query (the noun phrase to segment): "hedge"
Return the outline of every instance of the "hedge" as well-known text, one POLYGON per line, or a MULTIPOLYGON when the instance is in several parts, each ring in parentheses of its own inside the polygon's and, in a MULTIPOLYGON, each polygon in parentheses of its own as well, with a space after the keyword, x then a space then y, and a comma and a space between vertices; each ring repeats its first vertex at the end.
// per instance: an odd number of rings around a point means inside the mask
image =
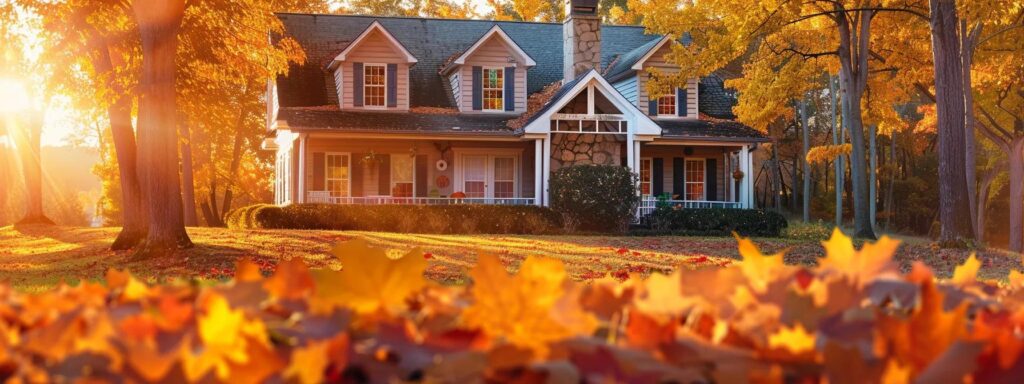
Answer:
POLYGON ((788 224, 784 216, 776 212, 757 209, 692 208, 677 208, 670 206, 664 205, 658 207, 646 220, 650 230, 633 231, 637 235, 652 234, 668 234, 714 236, 727 236, 735 232, 744 236, 779 237, 788 224))
POLYGON ((344 205, 322 204, 295 204, 283 207, 263 204, 238 208, 227 215, 227 227, 238 229, 285 229, 352 230, 442 234, 547 234, 559 232, 561 227, 560 215, 547 208, 534 206, 467 205, 344 205))
POLYGON ((639 201, 637 194, 638 176, 625 167, 609 165, 576 165, 561 168, 553 173, 549 182, 550 205, 552 209, 562 215, 564 225, 568 231, 573 232, 578 229, 602 232, 621 232, 627 229, 635 214, 639 201))

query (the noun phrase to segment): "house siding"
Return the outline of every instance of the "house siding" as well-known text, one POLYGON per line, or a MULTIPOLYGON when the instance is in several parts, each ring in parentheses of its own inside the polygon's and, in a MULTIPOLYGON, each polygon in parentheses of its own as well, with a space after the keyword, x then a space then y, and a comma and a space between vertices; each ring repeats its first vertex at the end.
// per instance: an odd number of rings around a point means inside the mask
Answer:
POLYGON ((455 105, 462 105, 462 90, 460 87, 461 79, 461 75, 458 71, 449 76, 450 88, 452 92, 455 105))
POLYGON ((630 102, 636 104, 638 95, 637 88, 637 82, 638 84, 637 76, 633 76, 625 80, 617 82, 611 85, 630 102))
POLYGON ((311 138, 307 141, 306 172, 307 187, 312 188, 314 177, 313 153, 350 153, 352 165, 363 167, 361 171, 363 191, 363 196, 387 195, 390 191, 379 191, 378 170, 375 165, 366 164, 354 155, 358 153, 366 153, 372 151, 378 155, 407 156, 414 152, 418 155, 425 155, 427 163, 427 191, 436 190, 441 195, 447 196, 462 188, 455 186, 455 164, 454 153, 460 149, 512 148, 521 150, 518 172, 519 197, 534 197, 533 142, 498 142, 450 141, 451 149, 446 152, 443 158, 448 162, 449 166, 445 171, 438 171, 434 164, 443 156, 434 141, 416 140, 331 139, 321 138, 311 138), (441 188, 436 185, 437 178, 443 174, 449 181, 449 186, 441 188))
MULTIPOLYGON (((380 31, 374 31, 360 42, 359 46, 355 47, 352 52, 348 53, 346 59, 335 71, 334 76, 341 109, 365 109, 354 105, 353 63, 380 64, 397 63, 397 106, 393 108, 385 108, 384 110, 408 111, 409 107, 409 66, 406 62, 405 56, 400 53, 380 31), (340 83, 340 88, 336 85, 340 83)), ((381 110, 380 108, 366 108, 368 109, 381 110)))
POLYGON ((685 155, 683 146, 653 145, 644 145, 641 149, 641 158, 663 158, 663 179, 664 192, 671 195, 683 192, 674 190, 673 167, 673 158, 693 158, 716 159, 715 171, 716 177, 716 197, 708 196, 707 200, 718 201, 727 201, 727 176, 730 181, 732 175, 727 175, 726 160, 727 154, 736 148, 701 146, 693 146, 693 154, 685 155))
MULTIPOLYGON (((637 85, 637 106, 643 111, 648 111, 650 97, 646 89, 647 83, 650 79, 650 75, 645 71, 649 68, 656 68, 663 73, 676 73, 680 70, 677 65, 669 63, 665 60, 665 56, 671 52, 671 44, 665 44, 657 51, 644 63, 643 68, 638 74, 639 81, 637 85)), ((686 118, 695 118, 699 115, 698 102, 698 82, 699 78, 690 78, 687 82, 687 104, 688 108, 686 118)))
MULTIPOLYGON (((473 79, 472 70, 473 66, 490 67, 506 67, 514 65, 508 61, 508 57, 515 55, 512 50, 500 37, 493 36, 482 44, 466 59, 465 64, 460 67, 457 74, 463 79, 473 79)), ((522 113, 526 110, 527 76, 525 64, 521 62, 516 62, 514 86, 515 113, 522 113)), ((455 96, 460 111, 470 113, 483 113, 480 111, 474 111, 472 103, 472 92, 475 85, 471 80, 460 81, 461 95, 455 96)))

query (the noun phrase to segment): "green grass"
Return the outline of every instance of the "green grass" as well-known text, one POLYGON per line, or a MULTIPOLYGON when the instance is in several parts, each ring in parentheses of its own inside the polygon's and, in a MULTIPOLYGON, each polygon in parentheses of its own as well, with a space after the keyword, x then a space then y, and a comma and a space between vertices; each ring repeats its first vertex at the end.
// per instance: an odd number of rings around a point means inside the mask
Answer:
MULTIPOLYGON (((108 249, 119 228, 82 228, 42 226, 0 227, 0 281, 6 281, 20 291, 40 291, 63 282, 74 283, 83 279, 99 280, 109 268, 125 269, 150 282, 172 279, 220 279, 229 277, 237 259, 246 257, 256 260, 269 274, 277 260, 300 257, 316 268, 338 268, 341 264, 328 252, 335 243, 357 237, 365 238, 375 246, 405 253, 415 248, 431 260, 427 276, 444 284, 459 284, 465 282, 467 270, 473 266, 480 252, 496 254, 514 269, 528 255, 542 255, 564 261, 570 274, 577 279, 591 279, 610 274, 621 277, 629 273, 647 274, 656 271, 668 271, 676 267, 697 268, 718 267, 731 264, 738 256, 735 240, 727 237, 684 237, 458 235, 428 235, 369 232, 274 230, 234 230, 219 228, 189 228, 189 233, 197 246, 171 258, 143 260, 132 260, 130 252, 113 252, 108 249)), ((902 238, 904 242, 895 259, 907 270, 913 261, 922 261, 931 266, 941 278, 950 276, 954 267, 968 257, 967 250, 933 250, 927 241, 915 238, 902 238)), ((786 249, 785 261, 789 264, 813 264, 824 252, 818 240, 802 239, 757 239, 756 243, 767 253, 786 249)), ((1004 279, 1010 269, 1020 269, 1020 255, 996 250, 983 250, 978 252, 983 264, 980 277, 992 279, 1004 279)))

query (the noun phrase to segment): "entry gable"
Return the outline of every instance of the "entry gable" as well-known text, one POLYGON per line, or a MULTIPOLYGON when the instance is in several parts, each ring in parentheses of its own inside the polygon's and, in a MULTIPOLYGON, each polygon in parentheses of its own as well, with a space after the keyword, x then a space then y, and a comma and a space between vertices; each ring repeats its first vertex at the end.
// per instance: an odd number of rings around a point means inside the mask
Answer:
POLYGON ((563 110, 586 112, 573 114, 579 120, 600 120, 602 116, 609 116, 621 115, 621 120, 627 122, 628 132, 637 135, 656 136, 661 134, 661 128, 654 121, 626 99, 595 70, 591 70, 565 85, 551 99, 547 104, 532 117, 523 128, 525 133, 544 134, 551 132, 551 120, 558 115, 564 115, 563 110), (571 103, 581 105, 565 108, 571 103), (586 97, 587 102, 583 106, 582 97, 586 97), (611 115, 607 112, 620 112, 620 114, 611 115))
POLYGON ((374 21, 355 39, 342 50, 333 60, 331 66, 332 69, 342 62, 346 61, 347 57, 359 46, 365 41, 375 34, 380 34, 392 49, 404 59, 406 63, 411 64, 416 63, 418 60, 385 28, 378 21, 374 21))

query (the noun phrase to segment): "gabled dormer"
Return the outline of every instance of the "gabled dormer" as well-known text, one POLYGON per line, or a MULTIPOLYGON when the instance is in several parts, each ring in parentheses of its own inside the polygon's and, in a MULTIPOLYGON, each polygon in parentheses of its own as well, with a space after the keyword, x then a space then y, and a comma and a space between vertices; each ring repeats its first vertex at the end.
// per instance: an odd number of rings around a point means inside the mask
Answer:
POLYGON ((450 84, 453 98, 460 112, 469 113, 521 113, 526 110, 527 90, 527 69, 536 65, 535 61, 496 24, 472 45, 442 68, 441 73, 450 84))
POLYGON ((418 61, 380 22, 374 21, 335 57, 328 68, 333 74, 338 95, 339 105, 342 110, 409 111, 409 68, 418 61))
POLYGON ((689 79, 684 87, 677 88, 674 92, 663 95, 649 95, 646 87, 652 76, 647 69, 655 68, 662 74, 675 74, 679 72, 678 66, 667 61, 666 56, 671 53, 672 45, 681 43, 667 36, 663 36, 617 57, 606 73, 609 80, 623 95, 651 117, 657 119, 695 119, 699 117, 698 101, 699 79, 695 77, 689 79))

